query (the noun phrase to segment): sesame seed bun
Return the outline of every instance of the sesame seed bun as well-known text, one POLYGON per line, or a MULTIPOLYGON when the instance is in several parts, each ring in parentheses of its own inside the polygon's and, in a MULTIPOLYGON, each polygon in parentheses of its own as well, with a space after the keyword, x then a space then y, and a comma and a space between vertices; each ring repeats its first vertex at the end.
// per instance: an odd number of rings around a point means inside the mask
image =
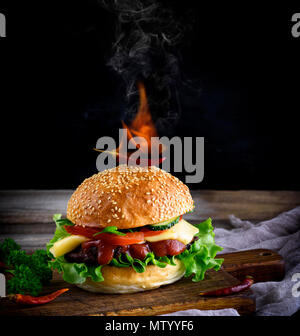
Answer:
POLYGON ((82 284, 77 284, 78 287, 91 292, 100 293, 120 294, 127 293, 132 293, 155 289, 161 286, 173 283, 182 278, 185 273, 185 268, 183 264, 180 260, 176 259, 176 265, 167 265, 164 269, 154 265, 148 265, 144 273, 137 273, 132 267, 126 268, 120 268, 112 266, 103 266, 102 271, 104 281, 100 282, 96 282, 87 277, 86 281, 82 284))
POLYGON ((183 214, 193 209, 193 201, 190 193, 188 187, 177 178, 166 172, 154 166, 148 167, 134 167, 123 165, 115 168, 103 171, 88 178, 78 187, 69 200, 67 210, 67 218, 77 225, 98 228, 103 228, 107 226, 115 226, 121 229, 126 229, 139 227, 164 221, 183 214))

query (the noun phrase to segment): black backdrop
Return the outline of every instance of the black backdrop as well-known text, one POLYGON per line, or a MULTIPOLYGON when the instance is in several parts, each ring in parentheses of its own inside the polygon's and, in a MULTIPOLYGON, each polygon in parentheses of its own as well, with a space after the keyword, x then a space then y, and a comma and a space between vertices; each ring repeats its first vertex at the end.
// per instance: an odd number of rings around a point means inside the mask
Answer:
MULTIPOLYGON (((182 44, 177 46, 180 68, 195 88, 201 87, 201 91, 182 87, 173 109, 176 122, 162 130, 160 135, 205 136, 205 177, 202 183, 191 187, 222 189, 299 189, 298 137, 299 129, 297 118, 299 111, 300 40, 291 36, 291 17, 299 8, 271 2, 263 8, 261 2, 226 3, 222 5, 214 3, 210 6, 194 1, 165 1, 163 5, 168 5, 187 28, 182 44)), ((97 153, 93 149, 98 138, 105 135, 115 135, 126 110, 125 87, 119 75, 106 65, 112 53, 116 17, 92 0, 69 1, 70 0, 48 2, 1 2, 0 11, 7 16, 7 38, 0 38, 0 86, 1 136, 1 188, 74 188, 86 177, 96 172, 97 153)))

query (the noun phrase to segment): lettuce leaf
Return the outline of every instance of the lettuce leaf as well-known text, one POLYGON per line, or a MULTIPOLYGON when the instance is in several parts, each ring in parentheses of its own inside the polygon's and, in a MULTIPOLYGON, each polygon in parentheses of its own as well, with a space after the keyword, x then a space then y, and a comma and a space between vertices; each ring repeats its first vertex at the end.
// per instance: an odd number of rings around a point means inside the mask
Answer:
MULTIPOLYGON (((216 245, 214 241, 214 235, 211 217, 205 221, 195 225, 200 231, 195 235, 199 238, 193 242, 184 252, 179 255, 170 257, 166 256, 162 257, 155 256, 153 252, 147 254, 144 260, 136 259, 127 254, 123 254, 118 258, 113 258, 109 265, 119 267, 132 267, 137 273, 141 273, 145 272, 147 265, 154 265, 163 268, 169 265, 176 265, 176 259, 180 260, 186 268, 185 277, 192 277, 192 281, 196 282, 203 280, 206 271, 209 269, 219 270, 224 259, 215 259, 217 252, 222 251, 221 247, 216 245)), ((54 259, 49 249, 53 246, 55 242, 70 235, 64 228, 64 225, 75 225, 67 219, 62 219, 60 214, 53 217, 56 224, 56 230, 54 236, 47 245, 47 251, 49 255, 53 260, 49 262, 51 267, 58 270, 58 272, 63 273, 63 279, 72 284, 85 282, 86 278, 90 277, 94 281, 99 282, 104 280, 101 270, 102 265, 96 266, 89 266, 82 263, 68 263, 63 256, 54 259)))
POLYGON ((192 280, 196 282, 203 280, 206 271, 212 268, 216 271, 220 269, 223 259, 215 259, 217 252, 222 251, 222 247, 215 244, 214 239, 215 233, 214 235, 213 229, 212 222, 211 218, 209 218, 203 222, 195 225, 200 231, 195 235, 199 238, 191 244, 190 248, 181 253, 177 258, 182 261, 186 269, 185 278, 193 275, 192 280))
POLYGON ((143 273, 146 269, 146 266, 151 264, 155 265, 161 268, 166 268, 167 264, 176 265, 175 260, 174 262, 174 257, 170 258, 166 256, 164 257, 156 257, 153 252, 149 252, 146 256, 144 260, 141 260, 133 258, 130 255, 126 254, 121 255, 118 259, 114 258, 111 260, 110 265, 118 267, 133 267, 134 270, 139 273, 143 273))
POLYGON ((54 258, 50 252, 50 248, 54 245, 54 243, 70 235, 64 228, 65 225, 74 225, 72 222, 67 219, 62 219, 61 216, 63 215, 59 214, 55 214, 53 217, 53 219, 56 225, 56 230, 53 237, 46 246, 47 251, 48 255, 52 258, 54 258))
POLYGON ((96 266, 89 266, 83 263, 71 263, 67 262, 63 256, 61 256, 49 262, 52 269, 56 269, 59 273, 63 273, 62 276, 65 281, 72 284, 77 284, 84 283, 89 276, 94 282, 100 282, 104 280, 103 276, 101 271, 102 265, 96 266))

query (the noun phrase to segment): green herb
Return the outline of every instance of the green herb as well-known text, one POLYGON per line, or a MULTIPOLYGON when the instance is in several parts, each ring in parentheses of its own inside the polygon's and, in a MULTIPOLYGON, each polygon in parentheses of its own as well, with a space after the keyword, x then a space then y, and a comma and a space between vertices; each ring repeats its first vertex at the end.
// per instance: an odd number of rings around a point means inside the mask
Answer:
POLYGON ((12 250, 9 254, 6 260, 7 265, 10 265, 14 267, 22 265, 28 266, 39 278, 42 284, 48 284, 52 277, 52 270, 48 267, 48 263, 49 259, 45 250, 37 250, 31 255, 26 254, 26 252, 22 250, 12 250))
POLYGON ((102 233, 108 233, 115 234, 121 236, 127 235, 124 233, 117 230, 119 229, 115 226, 108 226, 106 227, 100 232, 94 234, 93 236, 96 236, 102 233))
POLYGON ((37 295, 40 293, 44 284, 48 284, 52 277, 52 271, 48 264, 49 258, 45 250, 36 250, 33 254, 29 255, 23 250, 21 250, 19 245, 14 242, 11 238, 7 238, 0 244, 1 258, 5 263, 14 268, 7 271, 15 275, 7 281, 7 291, 9 294, 14 293, 37 295))
POLYGON ((7 281, 7 294, 25 294, 29 293, 30 295, 37 296, 42 290, 42 283, 38 275, 25 264, 15 266, 14 270, 8 270, 8 272, 12 273, 13 277, 7 281))
POLYGON ((7 238, 1 243, 0 244, 0 261, 1 259, 4 263, 8 264, 7 258, 8 258, 11 251, 20 250, 20 246, 12 239, 11 238, 7 238))

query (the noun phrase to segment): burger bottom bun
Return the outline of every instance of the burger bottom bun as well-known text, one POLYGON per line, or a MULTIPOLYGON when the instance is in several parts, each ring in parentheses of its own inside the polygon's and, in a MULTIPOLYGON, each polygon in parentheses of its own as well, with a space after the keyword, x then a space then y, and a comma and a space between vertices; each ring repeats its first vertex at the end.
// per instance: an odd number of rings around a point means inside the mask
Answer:
POLYGON ((146 271, 142 273, 137 273, 132 267, 122 268, 111 266, 104 266, 101 270, 105 281, 99 282, 94 282, 88 277, 85 282, 81 284, 77 284, 77 286, 87 291, 98 293, 118 294, 139 292, 158 288, 162 285, 172 284, 182 278, 185 272, 185 267, 177 258, 176 262, 176 266, 168 265, 164 268, 153 265, 146 266, 146 271))

